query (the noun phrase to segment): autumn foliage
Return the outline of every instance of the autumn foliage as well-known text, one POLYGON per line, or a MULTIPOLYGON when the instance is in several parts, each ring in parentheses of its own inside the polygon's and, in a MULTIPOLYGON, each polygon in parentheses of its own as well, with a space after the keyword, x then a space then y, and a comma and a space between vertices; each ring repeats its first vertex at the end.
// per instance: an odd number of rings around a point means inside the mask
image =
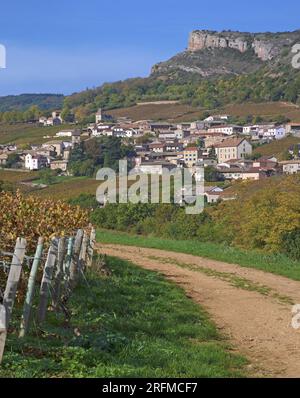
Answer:
POLYGON ((227 236, 229 241, 238 246, 251 249, 263 249, 264 251, 275 252, 282 251, 284 243, 288 238, 296 235, 300 230, 300 175, 294 175, 294 176, 275 178, 256 183, 251 182, 238 185, 238 195, 236 201, 223 202, 213 209, 210 213, 214 221, 227 236))
POLYGON ((12 250, 17 237, 23 237, 27 239, 27 252, 32 252, 36 246, 37 241, 40 236, 46 239, 55 236, 66 236, 74 233, 77 229, 87 227, 89 222, 87 212, 76 206, 72 206, 60 201, 44 200, 34 197, 25 197, 19 191, 15 194, 11 193, 3 192, 0 195, 0 249, 5 250, 12 250))

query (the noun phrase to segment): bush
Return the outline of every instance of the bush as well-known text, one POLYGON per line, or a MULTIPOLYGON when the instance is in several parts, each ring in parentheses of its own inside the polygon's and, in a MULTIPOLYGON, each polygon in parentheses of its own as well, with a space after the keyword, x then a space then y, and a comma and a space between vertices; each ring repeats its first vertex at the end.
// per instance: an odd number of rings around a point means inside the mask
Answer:
POLYGON ((291 258, 295 260, 300 260, 300 229, 296 229, 296 230, 286 234, 282 237, 282 252, 289 256, 291 258))

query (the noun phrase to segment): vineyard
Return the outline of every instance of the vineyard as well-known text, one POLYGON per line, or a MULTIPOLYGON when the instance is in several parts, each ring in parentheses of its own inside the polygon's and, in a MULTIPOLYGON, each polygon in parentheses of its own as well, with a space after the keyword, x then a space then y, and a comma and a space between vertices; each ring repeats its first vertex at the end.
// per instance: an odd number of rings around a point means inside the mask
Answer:
POLYGON ((40 235, 46 239, 56 236, 65 236, 69 235, 79 228, 85 228, 89 225, 88 213, 78 207, 71 206, 60 201, 43 200, 30 196, 25 198, 19 191, 15 194, 9 193, 0 193, 0 209, 1 213, 0 226, 0 250, 13 250, 15 242, 18 237, 22 237, 26 239, 28 243, 27 250, 32 251, 40 235))
POLYGON ((61 202, 55 202, 48 200, 41 200, 31 197, 24 198, 19 192, 15 195, 7 193, 0 193, 0 210, 2 215, 0 223, 0 363, 3 355, 7 334, 12 331, 22 338, 31 330, 31 326, 33 322, 36 328, 43 324, 48 310, 62 313, 66 321, 70 316, 67 305, 68 300, 80 277, 84 277, 84 270, 92 264, 95 230, 88 224, 88 214, 79 208, 70 206, 61 202), (16 307, 15 315, 12 311, 16 307))

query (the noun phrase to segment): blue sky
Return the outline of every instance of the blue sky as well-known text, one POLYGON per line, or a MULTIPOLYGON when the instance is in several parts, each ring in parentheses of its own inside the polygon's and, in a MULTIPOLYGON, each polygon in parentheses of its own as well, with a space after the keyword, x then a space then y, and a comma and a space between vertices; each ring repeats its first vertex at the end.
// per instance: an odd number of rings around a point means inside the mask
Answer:
POLYGON ((51 0, 51 2, 39 0, 3 0, 0 9, 0 42, 7 47, 7 69, 0 69, 0 95, 48 92, 67 94, 87 88, 97 86, 106 81, 113 81, 138 76, 148 76, 152 64, 167 59, 187 46, 189 32, 195 29, 207 29, 220 30, 227 29, 245 31, 283 31, 300 29, 300 0, 258 0, 248 2, 233 0, 222 1, 180 0, 108 0, 51 0))

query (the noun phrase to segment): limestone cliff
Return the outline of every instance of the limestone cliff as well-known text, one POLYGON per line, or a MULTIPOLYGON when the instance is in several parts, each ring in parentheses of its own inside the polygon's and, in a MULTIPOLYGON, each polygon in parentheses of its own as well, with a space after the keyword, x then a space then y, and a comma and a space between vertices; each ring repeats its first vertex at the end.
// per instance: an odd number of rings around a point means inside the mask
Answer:
POLYGON ((282 47, 294 43, 295 38, 299 32, 273 34, 269 33, 259 33, 255 34, 226 31, 221 32, 198 30, 199 31, 194 31, 190 34, 188 50, 193 52, 211 48, 229 48, 237 50, 242 53, 243 53, 252 48, 257 57, 263 61, 268 61, 280 54, 282 47))
POLYGON ((167 79, 171 77, 173 79, 184 78, 190 75, 207 78, 225 75, 241 75, 251 73, 266 65, 272 70, 280 63, 291 64, 290 57, 292 45, 300 41, 300 31, 275 33, 251 33, 228 31, 219 32, 204 30, 195 30, 190 35, 187 50, 174 56, 169 60, 155 65, 152 69, 152 75, 162 78, 167 79))

